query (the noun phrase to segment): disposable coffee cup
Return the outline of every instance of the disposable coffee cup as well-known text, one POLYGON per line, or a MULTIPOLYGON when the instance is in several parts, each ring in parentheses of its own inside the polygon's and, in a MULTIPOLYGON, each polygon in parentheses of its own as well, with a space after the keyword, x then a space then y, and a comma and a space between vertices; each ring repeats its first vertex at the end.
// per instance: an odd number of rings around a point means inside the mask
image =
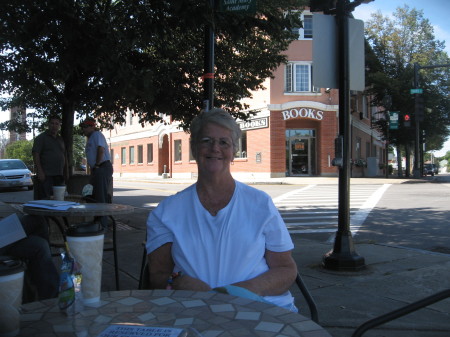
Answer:
POLYGON ((70 251, 76 262, 80 265, 82 274, 81 289, 84 304, 90 304, 99 302, 101 291, 102 265, 104 238, 104 232, 97 223, 92 223, 88 224, 81 224, 69 228, 66 234, 66 236, 70 251))
POLYGON ((63 201, 64 199, 66 188, 66 186, 53 186, 53 194, 54 200, 59 200, 63 201))
POLYGON ((22 293, 24 277, 24 269, 21 261, 12 257, 6 256, 0 256, 0 337, 18 336, 20 332, 20 314, 19 309, 22 303, 22 293))

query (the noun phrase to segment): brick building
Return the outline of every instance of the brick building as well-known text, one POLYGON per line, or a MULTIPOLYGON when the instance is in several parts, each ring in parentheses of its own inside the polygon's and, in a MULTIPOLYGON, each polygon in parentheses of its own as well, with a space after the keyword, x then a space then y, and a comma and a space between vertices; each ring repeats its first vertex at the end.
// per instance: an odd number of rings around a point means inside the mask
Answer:
MULTIPOLYGON (((243 132, 238 151, 231 169, 234 176, 238 179, 242 176, 261 178, 292 176, 337 176, 339 170, 331 165, 334 154, 334 140, 338 134, 338 90, 312 87, 312 15, 304 11, 303 16, 305 28, 298 30, 299 38, 291 44, 286 52, 289 62, 280 66, 274 73, 274 78, 265 80, 265 90, 255 92, 253 98, 245 100, 250 106, 250 110, 259 112, 249 122, 238 121, 243 132)), ((125 126, 116 126, 114 130, 104 132, 111 147, 115 176, 143 177, 150 178, 162 175, 175 178, 190 178, 197 174, 196 164, 190 152, 189 143, 189 135, 170 122, 170 116, 166 116, 166 123, 159 123, 142 127, 129 112, 125 126)), ((365 97, 359 92, 351 92, 351 155, 353 162, 352 177, 383 175, 381 168, 385 157, 385 145, 377 131, 371 128, 372 119, 377 117, 376 108, 370 106, 370 97, 365 97)))

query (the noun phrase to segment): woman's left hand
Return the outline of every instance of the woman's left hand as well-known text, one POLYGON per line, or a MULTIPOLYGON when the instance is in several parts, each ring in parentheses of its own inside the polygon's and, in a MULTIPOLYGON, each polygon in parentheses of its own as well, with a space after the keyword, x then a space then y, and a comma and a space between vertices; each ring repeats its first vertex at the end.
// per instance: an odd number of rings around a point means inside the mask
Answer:
POLYGON ((182 275, 182 276, 175 278, 173 282, 173 288, 177 290, 183 290, 204 291, 210 291, 211 287, 206 283, 199 279, 192 277, 188 275, 182 275))

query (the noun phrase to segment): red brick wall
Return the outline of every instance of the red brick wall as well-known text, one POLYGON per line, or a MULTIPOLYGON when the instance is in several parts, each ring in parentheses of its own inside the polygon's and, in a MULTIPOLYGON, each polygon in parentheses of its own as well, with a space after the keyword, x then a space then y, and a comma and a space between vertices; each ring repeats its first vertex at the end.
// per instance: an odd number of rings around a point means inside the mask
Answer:
POLYGON ((271 131, 270 138, 272 150, 271 163, 271 170, 270 170, 272 174, 285 174, 286 170, 286 156, 285 133, 286 123, 283 119, 280 111, 271 111, 270 115, 271 131))

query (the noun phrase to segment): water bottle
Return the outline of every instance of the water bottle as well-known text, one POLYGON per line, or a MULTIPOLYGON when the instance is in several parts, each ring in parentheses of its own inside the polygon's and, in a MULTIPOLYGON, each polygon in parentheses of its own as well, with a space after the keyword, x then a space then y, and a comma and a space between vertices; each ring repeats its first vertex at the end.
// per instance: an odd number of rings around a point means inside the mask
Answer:
POLYGON ((61 252, 62 258, 62 262, 60 278, 60 286, 58 300, 58 305, 61 311, 68 315, 73 315, 83 310, 83 300, 81 290, 82 275, 81 268, 72 257, 67 242, 66 245, 66 250, 61 252))
POLYGON ((74 313, 78 313, 84 309, 83 301, 83 297, 81 289, 82 277, 81 269, 80 268, 76 262, 75 263, 74 272, 72 275, 72 279, 74 286, 75 300, 74 309, 74 313))

